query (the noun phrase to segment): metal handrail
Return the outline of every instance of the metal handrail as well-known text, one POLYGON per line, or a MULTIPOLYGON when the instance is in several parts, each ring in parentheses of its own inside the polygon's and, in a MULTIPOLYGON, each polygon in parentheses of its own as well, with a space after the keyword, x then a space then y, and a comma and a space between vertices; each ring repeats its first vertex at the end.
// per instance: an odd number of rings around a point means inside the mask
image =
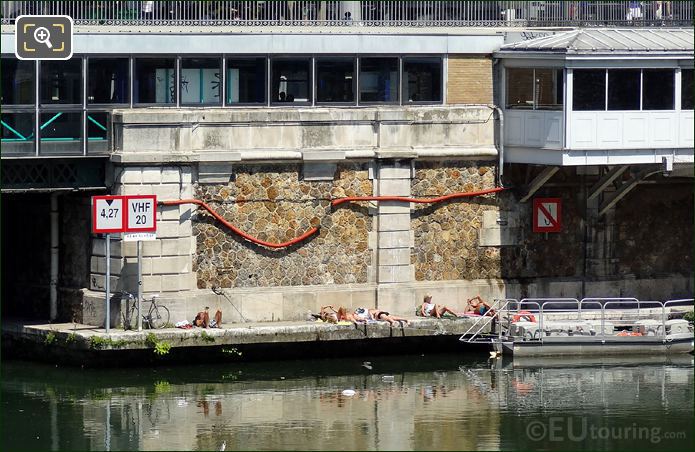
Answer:
POLYGON ((394 1, 390 2, 376 1, 345 2, 335 1, 309 1, 303 0, 292 2, 262 1, 126 1, 122 2, 104 1, 35 1, 1 2, 2 24, 12 24, 15 17, 25 14, 64 14, 72 17, 76 25, 113 26, 131 25, 138 26, 275 26, 354 27, 372 26, 383 27, 510 27, 585 26, 692 26, 693 8, 690 1, 649 1, 633 2, 628 0, 587 2, 550 0, 546 1, 394 1))
MULTIPOLYGON (((494 318, 498 318, 502 312, 506 312, 506 309, 510 302, 517 301, 514 299, 494 299, 491 309, 496 312, 491 316, 484 315, 479 318, 471 325, 467 331, 463 333, 459 340, 464 340, 464 337, 469 335, 474 328, 480 323, 483 322, 474 333, 472 333, 471 337, 467 339, 467 342, 471 342, 494 318), (502 301, 504 304, 498 306, 502 301)), ((501 326, 500 331, 501 333, 501 326)))

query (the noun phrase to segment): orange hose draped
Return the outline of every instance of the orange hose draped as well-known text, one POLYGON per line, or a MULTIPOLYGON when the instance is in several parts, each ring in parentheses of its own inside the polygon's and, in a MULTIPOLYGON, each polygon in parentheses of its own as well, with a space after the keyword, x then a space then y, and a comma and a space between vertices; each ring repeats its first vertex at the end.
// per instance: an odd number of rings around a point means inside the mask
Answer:
POLYGON ((319 229, 315 226, 300 236, 288 241, 280 243, 267 242, 252 236, 239 229, 226 220, 203 201, 196 199, 183 199, 181 200, 162 201, 158 204, 165 205, 170 205, 193 204, 203 207, 215 218, 228 228, 243 238, 256 244, 271 248, 285 248, 301 242, 316 233, 319 229))
MULTIPOLYGON (((243 238, 253 243, 275 249, 288 247, 299 243, 307 239, 319 231, 319 227, 313 227, 298 237, 288 241, 280 243, 269 242, 259 239, 248 234, 236 227, 211 208, 210 206, 201 200, 195 199, 182 199, 178 200, 159 201, 159 205, 171 205, 194 204, 200 206, 206 210, 216 219, 229 229, 243 238)), ((436 203, 452 199, 478 196, 498 192, 506 189, 503 187, 472 192, 467 192, 455 193, 434 198, 412 198, 396 196, 378 196, 348 197, 331 200, 331 205, 336 206, 347 202, 370 201, 397 201, 413 203, 436 203)))
POLYGON ((501 191, 507 189, 503 187, 499 187, 497 188, 471 192, 465 192, 455 193, 434 198, 413 198, 397 196, 374 196, 348 197, 336 199, 331 202, 333 207, 346 202, 369 201, 397 201, 413 203, 436 203, 452 199, 478 196, 501 191))

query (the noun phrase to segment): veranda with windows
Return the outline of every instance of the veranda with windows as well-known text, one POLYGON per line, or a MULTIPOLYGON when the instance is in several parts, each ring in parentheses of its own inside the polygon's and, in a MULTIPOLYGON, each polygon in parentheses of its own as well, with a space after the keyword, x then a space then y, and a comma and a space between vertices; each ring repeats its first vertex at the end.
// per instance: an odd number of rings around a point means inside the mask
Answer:
POLYGON ((693 31, 676 31, 578 30, 549 37, 503 46, 496 56, 502 60, 502 97, 505 119, 504 142, 507 162, 570 165, 625 163, 659 163, 664 155, 693 162, 693 31))

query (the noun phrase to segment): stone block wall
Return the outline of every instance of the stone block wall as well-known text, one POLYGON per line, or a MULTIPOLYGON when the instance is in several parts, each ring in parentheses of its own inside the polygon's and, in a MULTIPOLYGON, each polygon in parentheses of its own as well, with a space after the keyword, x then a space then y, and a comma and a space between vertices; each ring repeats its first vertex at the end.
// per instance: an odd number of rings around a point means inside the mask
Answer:
POLYGON ((368 245, 368 237, 373 225, 366 206, 345 205, 336 208, 330 207, 330 199, 347 196, 372 196, 372 183, 369 179, 367 165, 358 163, 342 163, 337 166, 334 181, 306 181, 301 178, 301 164, 238 165, 234 167, 233 182, 223 185, 197 185, 196 197, 206 202, 227 220, 243 231, 262 240, 274 242, 284 242, 301 235, 312 227, 320 227, 319 233, 305 242, 284 249, 272 250, 253 244, 230 231, 206 213, 199 210, 193 223, 193 232, 197 240, 197 251, 194 263, 198 288, 223 287, 259 287, 366 283, 373 254, 368 245))
POLYGON ((493 104, 493 91, 492 60, 490 56, 454 55, 449 55, 448 62, 447 103, 452 104, 493 104))
MULTIPOLYGON (((157 240, 142 242, 142 261, 143 293, 171 292, 175 293, 195 288, 196 278, 192 266, 192 256, 195 251, 195 240, 192 236, 192 222, 191 218, 193 210, 191 205, 159 206, 157 213, 157 240)), ((157 195, 157 201, 193 198, 191 166, 123 166, 115 171, 115 180, 113 193, 119 195, 141 195, 152 194, 157 195)), ((121 241, 119 237, 111 239, 111 292, 122 291, 137 292, 137 243, 121 241)), ((105 285, 105 238, 94 237, 92 241, 91 275, 89 289, 103 292, 105 285)))
MULTIPOLYGON (((417 281, 438 281, 445 280, 498 278, 500 274, 500 250, 496 247, 479 247, 478 242, 478 232, 482 226, 483 212, 487 210, 499 210, 496 194, 462 199, 435 204, 416 204, 413 209, 412 224, 415 240, 412 256, 415 267, 415 277, 417 281)), ((493 162, 477 161, 438 161, 436 162, 417 162, 412 187, 412 196, 428 198, 459 192, 467 192, 495 188, 495 170, 493 162)))

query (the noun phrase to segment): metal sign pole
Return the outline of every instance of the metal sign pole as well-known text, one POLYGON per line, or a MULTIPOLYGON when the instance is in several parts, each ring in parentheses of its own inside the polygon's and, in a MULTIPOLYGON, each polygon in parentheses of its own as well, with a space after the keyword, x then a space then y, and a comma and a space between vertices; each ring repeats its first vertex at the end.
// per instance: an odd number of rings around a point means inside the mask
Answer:
POLYGON ((106 268, 105 295, 106 313, 105 322, 105 326, 106 334, 110 334, 110 234, 107 232, 105 245, 106 249, 105 251, 106 257, 106 268))
POLYGON ((138 310, 137 308, 138 316, 138 331, 142 331, 142 316, 141 311, 142 289, 142 241, 138 240, 137 243, 137 278, 138 276, 137 296, 138 310))

